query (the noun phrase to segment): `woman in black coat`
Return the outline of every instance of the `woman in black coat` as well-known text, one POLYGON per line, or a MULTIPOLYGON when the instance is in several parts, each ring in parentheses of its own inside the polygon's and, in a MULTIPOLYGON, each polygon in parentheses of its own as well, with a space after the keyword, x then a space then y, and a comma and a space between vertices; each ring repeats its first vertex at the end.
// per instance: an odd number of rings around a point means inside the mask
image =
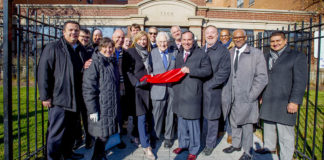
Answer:
MULTIPOLYGON (((153 128, 153 123, 152 116, 150 112, 150 86, 146 82, 146 80, 140 82, 140 79, 145 75, 151 74, 152 70, 151 65, 150 50, 151 50, 147 33, 142 31, 135 35, 133 44, 128 50, 124 57, 127 62, 127 74, 130 82, 135 89, 136 114, 138 121, 138 129, 140 138, 140 142, 145 154, 147 158, 151 159, 155 159, 154 153, 153 155, 152 150, 149 141, 149 136, 145 126, 146 122, 152 126, 148 128, 153 128)), ((151 135, 151 139, 156 137, 154 134, 154 130, 152 130, 151 135)))
POLYGON ((106 159, 105 152, 105 145, 109 137, 114 134, 118 132, 117 123, 117 104, 119 93, 118 94, 119 78, 118 68, 116 60, 117 59, 113 56, 114 52, 114 43, 111 39, 107 38, 103 38, 99 43, 97 51, 93 54, 92 58, 92 62, 89 68, 85 70, 83 77, 83 87, 82 85, 84 99, 89 117, 90 118, 88 128, 90 134, 94 137, 96 137, 95 145, 93 154, 92 159, 106 159))

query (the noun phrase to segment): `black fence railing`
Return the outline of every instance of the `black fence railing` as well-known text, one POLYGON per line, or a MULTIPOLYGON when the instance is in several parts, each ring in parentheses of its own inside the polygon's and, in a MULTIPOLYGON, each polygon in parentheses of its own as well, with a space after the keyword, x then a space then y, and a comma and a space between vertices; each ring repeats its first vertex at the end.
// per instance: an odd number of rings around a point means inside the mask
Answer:
MULTIPOLYGON (((45 19, 44 16, 38 16, 36 12, 32 12, 27 8, 22 15, 21 10, 18 5, 16 15, 13 16, 12 36, 11 47, 11 76, 5 76, 1 77, 0 81, 8 81, 12 82, 12 90, 11 94, 12 100, 12 109, 11 113, 12 117, 11 123, 12 127, 12 132, 10 132, 4 128, 3 132, 8 133, 11 138, 13 143, 12 147, 9 147, 9 152, 14 159, 34 159, 46 156, 46 141, 47 119, 47 110, 43 107, 38 99, 37 78, 37 66, 40 55, 43 49, 46 44, 59 38, 62 34, 62 23, 54 19, 45 19)), ((9 145, 0 140, 0 149, 2 150, 9 145)), ((5 155, 1 154, 0 159, 8 158, 5 155)), ((4 122, 0 122, 0 127, 4 126, 4 122)), ((5 116, 3 121, 8 121, 5 116)), ((0 132, 0 139, 3 138, 0 132)), ((0 86, 1 90, 5 86, 0 86)))
MULTIPOLYGON (((290 25, 286 28, 277 29, 284 31, 288 40, 290 47, 307 55, 308 65, 308 81, 303 104, 298 110, 298 115, 295 130, 296 135, 295 144, 295 158, 300 159, 317 160, 324 159, 324 153, 323 149, 324 143, 324 136, 323 132, 324 128, 324 63, 323 58, 324 54, 324 36, 323 32, 324 24, 321 22, 322 18, 320 15, 316 23, 311 19, 307 22, 302 22, 299 24, 290 25)), ((265 53, 270 51, 270 34, 274 31, 266 31, 258 33, 254 40, 249 41, 249 45, 255 46, 260 49, 265 53)))

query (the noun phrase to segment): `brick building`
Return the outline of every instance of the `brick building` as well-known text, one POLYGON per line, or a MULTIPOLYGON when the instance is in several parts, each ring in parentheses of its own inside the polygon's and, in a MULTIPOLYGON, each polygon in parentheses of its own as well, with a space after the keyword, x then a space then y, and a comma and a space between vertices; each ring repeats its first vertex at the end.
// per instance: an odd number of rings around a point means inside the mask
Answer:
POLYGON ((136 23, 140 24, 143 29, 153 26, 157 27, 161 30, 168 30, 173 25, 180 25, 183 29, 188 29, 195 33, 197 40, 201 42, 204 27, 208 25, 214 25, 219 28, 227 28, 231 29, 242 28, 247 30, 249 35, 254 35, 265 30, 275 30, 296 22, 307 21, 313 16, 314 12, 305 11, 301 11, 302 9, 291 10, 291 6, 297 7, 301 2, 294 0, 276 0, 270 1, 266 0, 67 0, 63 1, 51 0, 13 0, 14 4, 20 4, 22 14, 26 14, 26 8, 29 8, 30 16, 37 12, 37 16, 43 14, 59 21, 63 22, 69 19, 75 20, 80 22, 80 24, 89 28, 98 27, 103 29, 107 36, 110 36, 114 29, 123 27, 126 31, 127 26, 136 23), (92 1, 93 4, 86 4, 92 1))

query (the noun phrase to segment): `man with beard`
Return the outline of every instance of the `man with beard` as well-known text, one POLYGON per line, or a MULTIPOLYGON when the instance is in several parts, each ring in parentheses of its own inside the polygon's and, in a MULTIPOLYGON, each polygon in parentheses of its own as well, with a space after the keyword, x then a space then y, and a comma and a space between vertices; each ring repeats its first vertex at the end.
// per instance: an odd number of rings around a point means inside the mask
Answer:
POLYGON ((228 78, 231 70, 231 66, 230 55, 227 49, 218 41, 217 42, 218 36, 217 28, 214 26, 207 26, 205 30, 206 45, 203 48, 210 59, 213 73, 212 75, 208 77, 203 86, 203 115, 204 119, 203 128, 203 133, 207 131, 206 140, 206 146, 203 152, 207 156, 211 154, 213 150, 216 146, 217 136, 219 125, 219 120, 221 116, 221 95, 222 89, 228 78))

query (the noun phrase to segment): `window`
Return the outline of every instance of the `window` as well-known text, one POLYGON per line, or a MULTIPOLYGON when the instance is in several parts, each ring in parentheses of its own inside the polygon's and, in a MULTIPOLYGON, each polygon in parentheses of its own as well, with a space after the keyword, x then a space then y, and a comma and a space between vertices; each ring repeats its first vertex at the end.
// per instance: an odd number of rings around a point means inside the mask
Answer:
POLYGON ((244 2, 244 0, 237 0, 237 8, 243 8, 244 2))
POLYGON ((255 1, 256 0, 249 0, 249 6, 254 5, 255 1))

